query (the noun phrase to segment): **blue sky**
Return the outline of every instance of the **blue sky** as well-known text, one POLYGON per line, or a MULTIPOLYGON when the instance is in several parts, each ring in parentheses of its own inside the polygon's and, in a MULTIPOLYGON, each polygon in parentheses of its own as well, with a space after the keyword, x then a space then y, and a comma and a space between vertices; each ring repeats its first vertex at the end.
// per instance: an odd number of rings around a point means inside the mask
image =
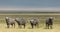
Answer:
POLYGON ((0 0, 0 10, 28 10, 26 11, 31 10, 39 10, 37 11, 42 10, 54 10, 59 11, 60 9, 60 0, 0 0))
POLYGON ((60 0, 0 0, 0 7, 26 7, 39 8, 43 7, 45 8, 48 7, 46 8, 53 7, 59 7, 60 9, 60 0))

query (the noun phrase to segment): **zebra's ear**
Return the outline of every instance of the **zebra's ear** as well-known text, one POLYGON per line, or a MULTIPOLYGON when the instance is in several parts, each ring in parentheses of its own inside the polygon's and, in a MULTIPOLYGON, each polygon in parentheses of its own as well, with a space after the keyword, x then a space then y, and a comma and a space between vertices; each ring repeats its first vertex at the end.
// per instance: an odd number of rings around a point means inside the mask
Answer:
POLYGON ((53 19, 53 17, 50 17, 50 19, 53 19))
POLYGON ((7 20, 9 17, 6 17, 7 20))

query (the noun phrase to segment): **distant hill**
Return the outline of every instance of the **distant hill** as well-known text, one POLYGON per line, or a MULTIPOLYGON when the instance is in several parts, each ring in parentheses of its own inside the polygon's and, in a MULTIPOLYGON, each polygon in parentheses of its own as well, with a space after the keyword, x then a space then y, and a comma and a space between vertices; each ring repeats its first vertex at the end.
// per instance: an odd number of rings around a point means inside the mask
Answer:
POLYGON ((5 11, 0 10, 0 14, 13 14, 11 13, 15 14, 19 14, 20 12, 20 14, 25 13, 23 14, 28 13, 35 13, 33 14, 38 13, 36 14, 41 13, 52 13, 50 14, 55 13, 60 13, 60 12, 48 12, 36 11, 17 11, 11 10, 7 11, 3 10, 5 11))

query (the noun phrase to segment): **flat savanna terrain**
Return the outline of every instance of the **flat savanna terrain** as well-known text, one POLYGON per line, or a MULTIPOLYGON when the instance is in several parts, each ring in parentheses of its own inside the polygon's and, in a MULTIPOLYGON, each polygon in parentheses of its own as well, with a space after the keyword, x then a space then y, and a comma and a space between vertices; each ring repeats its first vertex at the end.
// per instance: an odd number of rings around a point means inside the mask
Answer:
POLYGON ((60 32, 60 14, 0 14, 0 32, 60 32), (27 25, 26 23, 26 28, 25 29, 23 28, 18 28, 17 22, 14 29, 14 27, 7 28, 5 21, 5 17, 7 16, 13 18, 21 17, 25 17, 28 21, 27 25), (30 22, 29 24, 29 19, 30 17, 34 17, 39 18, 40 22, 39 27, 34 27, 34 29, 31 29, 30 22), (45 29, 45 21, 47 17, 54 17, 53 22, 53 29, 45 29))

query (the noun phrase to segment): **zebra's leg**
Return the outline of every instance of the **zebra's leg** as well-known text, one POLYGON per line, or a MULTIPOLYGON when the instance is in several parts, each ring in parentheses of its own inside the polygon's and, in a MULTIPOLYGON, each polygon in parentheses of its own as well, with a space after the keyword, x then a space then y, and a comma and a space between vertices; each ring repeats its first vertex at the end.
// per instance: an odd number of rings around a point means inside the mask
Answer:
POLYGON ((24 23, 24 29, 26 25, 24 23))
POLYGON ((20 23, 19 28, 22 28, 21 24, 20 23))
POLYGON ((33 24, 31 24, 31 25, 33 29, 33 24))
POLYGON ((35 28, 36 26, 38 24, 35 24, 35 28))
POLYGON ((52 29, 52 25, 50 25, 51 30, 52 29))
POLYGON ((13 24, 11 24, 12 26, 13 28, 13 24))
POLYGON ((9 28, 9 25, 7 25, 7 28, 9 28))
POLYGON ((7 23, 7 28, 9 28, 9 23, 7 23))
POLYGON ((15 27, 15 22, 14 24, 14 29, 15 27))
POLYGON ((32 24, 32 28, 35 28, 33 26, 32 24))
POLYGON ((50 25, 49 24, 48 25, 47 24, 48 30, 50 25))
POLYGON ((19 29, 20 28, 20 24, 18 24, 19 29))

